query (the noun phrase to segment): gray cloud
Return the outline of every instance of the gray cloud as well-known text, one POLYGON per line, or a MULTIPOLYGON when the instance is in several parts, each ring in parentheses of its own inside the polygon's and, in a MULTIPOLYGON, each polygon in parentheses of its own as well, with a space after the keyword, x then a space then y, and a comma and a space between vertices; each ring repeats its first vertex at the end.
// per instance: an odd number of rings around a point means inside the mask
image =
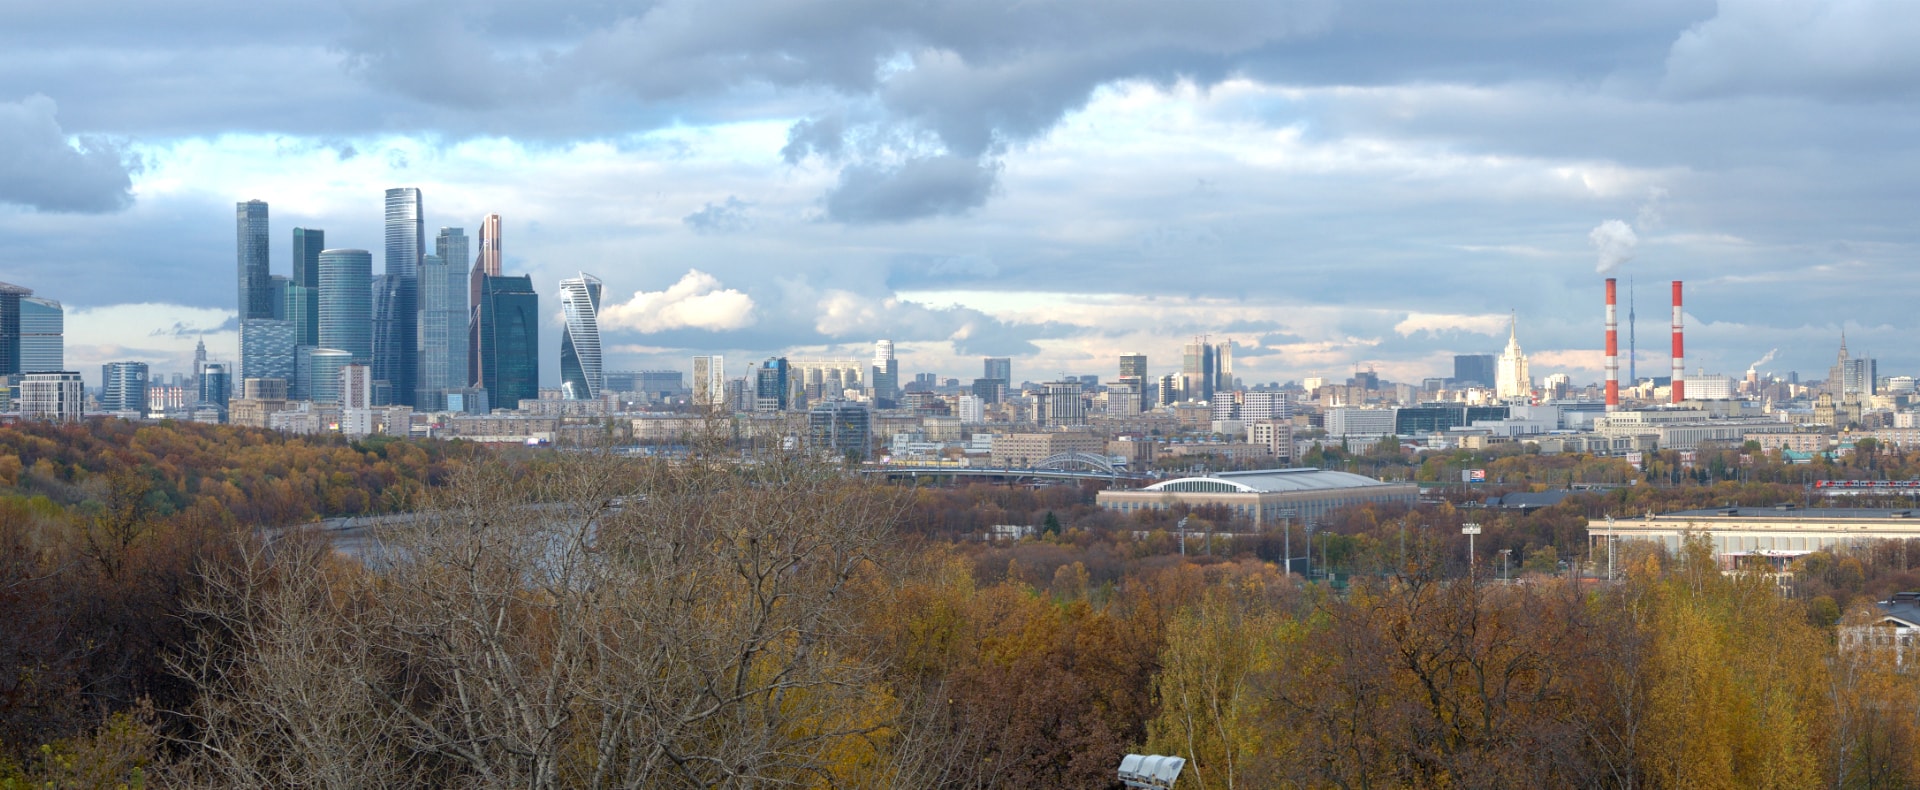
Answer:
POLYGON ((931 216, 960 214, 983 205, 993 191, 1000 166, 996 163, 949 155, 911 158, 896 165, 854 164, 841 170, 839 182, 826 197, 827 216, 834 221, 852 224, 898 222, 931 216))
POLYGON ((722 234, 738 232, 750 228, 752 224, 752 219, 748 212, 752 204, 730 195, 723 203, 706 203, 703 208, 684 217, 681 222, 696 233, 705 234, 722 234))
POLYGON ((76 144, 70 143, 56 118, 56 102, 45 96, 33 95, 20 102, 0 103, 0 203, 15 203, 43 211, 96 213, 122 210, 132 203, 131 173, 139 164, 119 143, 98 136, 82 135, 76 144))
POLYGON ((1763 2, 1759 0, 1723 0, 1716 16, 1687 30, 1674 43, 1666 61, 1665 87, 1679 94, 1693 96, 1733 94, 1798 94, 1823 99, 1846 98, 1882 99, 1912 97, 1920 77, 1920 50, 1912 44, 1920 38, 1920 6, 1901 0, 1852 0, 1848 2, 1763 2))

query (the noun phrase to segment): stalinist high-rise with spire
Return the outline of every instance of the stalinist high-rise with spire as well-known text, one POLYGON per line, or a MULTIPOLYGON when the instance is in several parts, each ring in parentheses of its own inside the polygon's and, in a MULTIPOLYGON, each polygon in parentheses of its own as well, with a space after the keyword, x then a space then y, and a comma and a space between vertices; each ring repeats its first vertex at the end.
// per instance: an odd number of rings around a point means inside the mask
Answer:
POLYGON ((1496 363, 1496 397, 1503 400, 1527 398, 1531 396, 1532 384, 1526 356, 1517 340, 1517 316, 1511 319, 1509 341, 1496 363))

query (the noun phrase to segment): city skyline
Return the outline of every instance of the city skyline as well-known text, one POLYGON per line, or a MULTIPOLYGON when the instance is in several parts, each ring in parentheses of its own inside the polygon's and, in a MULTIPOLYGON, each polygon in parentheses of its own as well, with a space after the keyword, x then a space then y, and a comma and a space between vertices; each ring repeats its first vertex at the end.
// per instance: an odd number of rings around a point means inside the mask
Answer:
MULTIPOLYGON (((1308 5, 1285 14, 1247 3, 1191 20, 1131 6, 1101 24, 1062 10, 981 9, 982 25, 1019 32, 1009 42, 918 9, 878 21, 831 2, 820 10, 847 23, 811 34, 786 31, 751 1, 730 12, 685 6, 687 25, 715 34, 693 53, 596 60, 625 37, 664 36, 666 13, 583 8, 564 25, 485 5, 449 16, 322 6, 293 25, 286 9, 188 10, 163 20, 132 12, 80 27, 58 11, 4 11, 6 40, 25 62, 73 51, 103 52, 57 72, 33 67, 0 73, 0 129, 32 152, 0 178, 0 276, 67 305, 70 369, 131 358, 178 370, 203 333, 218 357, 238 361, 235 287, 213 275, 229 241, 213 218, 236 200, 272 203, 276 228, 326 228, 333 247, 375 249, 387 238, 379 191, 404 184, 430 197, 417 221, 472 229, 497 212, 514 235, 502 263, 544 293, 581 268, 606 281, 602 328, 607 369, 666 367, 695 354, 857 356, 877 337, 893 338, 904 368, 965 377, 978 356, 1009 356, 1030 371, 1106 371, 1117 354, 1138 350, 1164 365, 1193 333, 1234 337, 1240 375, 1257 382, 1343 375, 1366 365, 1400 381, 1446 375, 1454 354, 1498 352, 1509 311, 1518 311, 1534 370, 1591 381, 1601 376, 1597 267, 1658 309, 1666 280, 1689 282, 1690 368, 1733 374, 1777 347, 1773 369, 1818 373, 1842 333, 1891 372, 1920 367, 1904 340, 1904 264, 1916 251, 1904 174, 1914 158, 1900 131, 1916 111, 1897 101, 1909 67, 1892 53, 1920 10, 1870 2, 1849 13, 1814 4, 1627 3, 1568 9, 1487 3, 1442 11, 1308 5), (755 32, 780 36, 793 57, 791 74, 754 64, 755 32), (1021 106, 999 78, 1035 85, 1042 99, 1021 106), (400 48, 373 31, 407 29, 429 46, 400 48), (164 86, 204 78, 207 91, 193 102, 164 86), (450 77, 473 56, 498 78, 450 77), (256 50, 275 54, 272 68, 231 68, 256 50), (324 103, 284 85, 324 86, 324 103), (555 54, 539 69, 520 59, 538 50, 555 54)), ((291 272, 286 232, 269 234, 273 269, 291 272)), ((558 355, 548 351, 540 382, 558 385, 558 355)), ((558 338, 560 311, 544 309, 540 321, 558 338)), ((1640 348, 1652 376, 1665 358, 1640 348)))

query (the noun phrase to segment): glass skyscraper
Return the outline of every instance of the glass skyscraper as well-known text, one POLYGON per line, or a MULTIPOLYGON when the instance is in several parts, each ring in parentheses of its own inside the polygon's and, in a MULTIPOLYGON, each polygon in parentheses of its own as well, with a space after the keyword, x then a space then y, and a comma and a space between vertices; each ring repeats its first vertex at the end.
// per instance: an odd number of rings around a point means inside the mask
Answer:
POLYGON ((318 346, 319 302, 318 298, 320 253, 325 249, 325 230, 294 228, 292 232, 292 272, 287 301, 287 317, 295 323, 296 344, 303 346, 318 346))
POLYGON ((338 404, 341 400, 341 371, 353 363, 354 359, 351 353, 337 349, 308 347, 301 349, 293 394, 293 398, 309 400, 318 403, 338 404))
POLYGON ((242 355, 239 374, 240 380, 260 378, 275 378, 290 382, 295 378, 296 370, 295 324, 291 321, 264 319, 251 319, 241 322, 241 345, 242 355))
POLYGON ((65 370, 63 337, 64 315, 61 302, 28 296, 20 299, 19 326, 19 361, 21 372, 57 372, 65 370))
POLYGON ((149 365, 138 362, 112 362, 102 366, 103 382, 100 406, 104 412, 135 412, 144 414, 148 407, 149 365))
POLYGON ((572 400, 596 399, 604 388, 603 365, 597 318, 603 287, 600 279, 581 273, 578 277, 564 279, 559 283, 565 329, 562 340, 560 362, 561 387, 564 398, 572 400))
POLYGON ((419 271, 423 261, 425 242, 421 195, 417 188, 393 188, 385 191, 385 276, 376 298, 374 355, 372 362, 374 379, 389 382, 394 399, 401 404, 412 405, 415 397, 418 366, 419 271))
POLYGON ((22 301, 33 293, 31 289, 0 282, 0 376, 9 376, 21 373, 21 323, 22 301))
POLYGON ((418 323, 418 356, 420 364, 415 407, 425 410, 445 409, 445 391, 462 389, 468 386, 467 267, 461 259, 435 254, 426 257, 420 271, 420 307, 418 323))
POLYGON ((236 204, 236 233, 239 319, 272 318, 273 311, 270 284, 268 228, 268 204, 257 199, 236 204))
POLYGON ((324 250, 319 257, 319 295, 318 346, 348 352, 355 362, 366 363, 372 360, 371 254, 365 250, 351 249, 324 250))
POLYGON ((488 394, 489 402, 496 408, 517 409, 520 400, 538 398, 538 329, 540 321, 537 295, 528 276, 483 276, 478 339, 474 355, 478 362, 473 374, 488 394))

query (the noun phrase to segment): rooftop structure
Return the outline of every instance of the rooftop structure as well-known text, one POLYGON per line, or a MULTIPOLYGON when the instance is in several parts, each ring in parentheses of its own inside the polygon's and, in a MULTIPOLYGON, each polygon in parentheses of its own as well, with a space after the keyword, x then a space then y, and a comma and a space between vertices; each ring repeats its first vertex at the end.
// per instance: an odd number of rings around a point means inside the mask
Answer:
POLYGON ((1227 472, 1163 481, 1140 489, 1101 491, 1097 496, 1098 505, 1126 513, 1149 509, 1162 509, 1179 503, 1191 506, 1220 505, 1260 526, 1287 519, 1312 523, 1341 507, 1369 503, 1413 505, 1419 493, 1416 484, 1384 481, 1345 472, 1307 468, 1227 472))
POLYGON ((1715 557, 1729 568, 1743 557, 1759 557, 1782 563, 1813 552, 1883 540, 1920 539, 1920 509, 1850 508, 1805 508, 1789 505, 1773 507, 1738 507, 1689 510, 1633 518, 1589 519, 1589 543, 1596 557, 1606 556, 1608 541, 1651 541, 1664 545, 1669 552, 1679 553, 1689 535, 1710 540, 1715 557))

